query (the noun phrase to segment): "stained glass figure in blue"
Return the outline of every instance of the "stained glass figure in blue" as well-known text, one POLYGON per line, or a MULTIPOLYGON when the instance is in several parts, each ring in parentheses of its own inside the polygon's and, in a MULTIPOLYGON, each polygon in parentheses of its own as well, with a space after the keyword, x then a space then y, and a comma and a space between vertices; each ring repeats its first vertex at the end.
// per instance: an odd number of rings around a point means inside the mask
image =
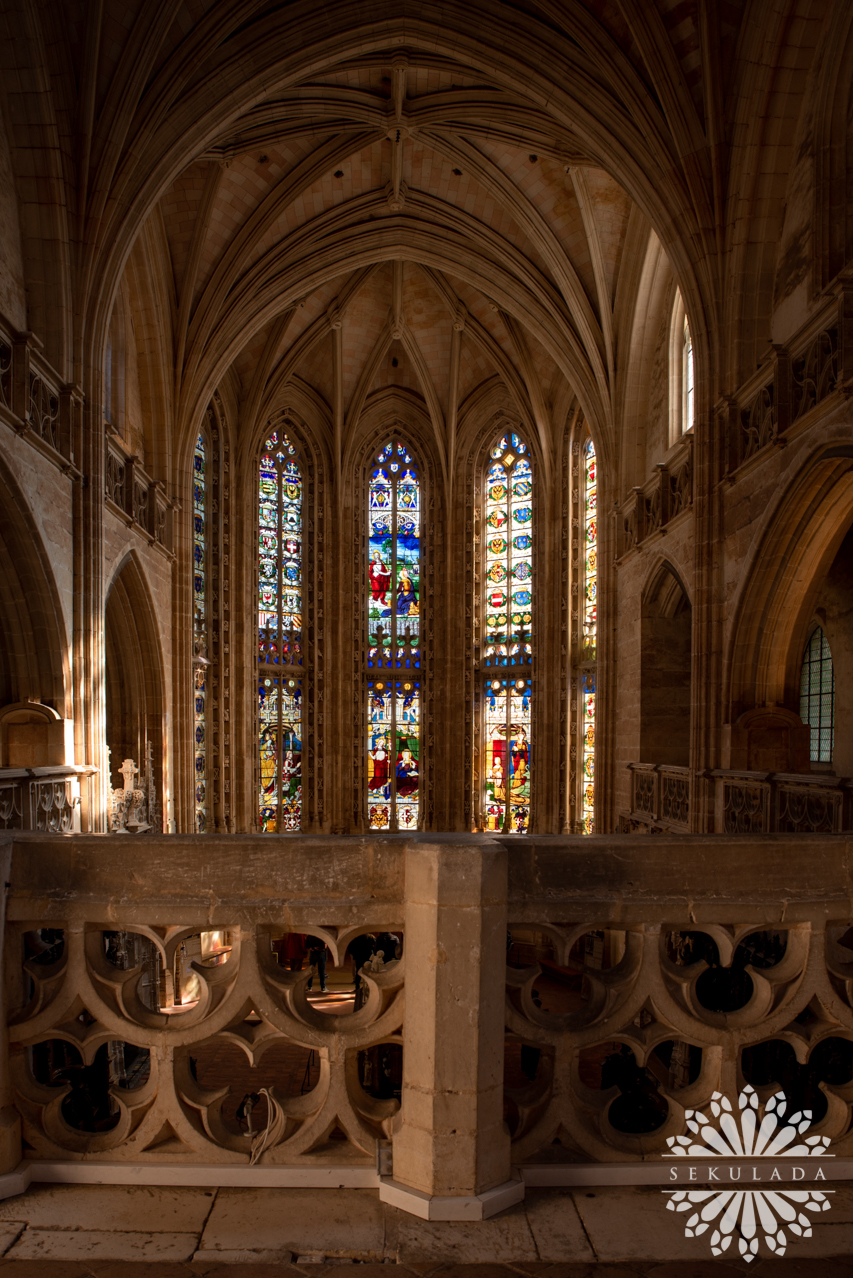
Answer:
POLYGON ((379 451, 370 474, 368 493, 369 546, 367 571, 368 601, 368 669, 371 676, 368 689, 367 810, 368 825, 374 829, 416 829, 418 824, 420 791, 419 642, 420 604, 420 489, 417 465, 406 445, 394 438, 379 451), (387 678, 382 672, 394 672, 387 678))

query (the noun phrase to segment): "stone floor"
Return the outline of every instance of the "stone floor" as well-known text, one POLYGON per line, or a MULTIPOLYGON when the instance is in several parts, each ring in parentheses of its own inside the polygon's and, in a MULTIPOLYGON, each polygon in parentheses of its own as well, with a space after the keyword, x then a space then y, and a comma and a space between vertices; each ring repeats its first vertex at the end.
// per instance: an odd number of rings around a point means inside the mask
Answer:
POLYGON ((343 1278, 359 1263, 359 1278, 379 1278, 381 1265, 396 1264, 419 1278, 502 1278, 548 1275, 552 1278, 631 1278, 721 1278, 747 1272, 786 1278, 850 1278, 853 1253, 853 1184, 836 1183, 832 1211, 817 1221, 811 1238, 794 1240, 783 1260, 764 1253, 749 1267, 743 1260, 712 1261, 707 1238, 685 1239, 681 1217, 666 1211, 660 1190, 650 1188, 577 1190, 529 1189, 524 1202, 488 1221, 476 1223, 424 1222, 381 1203, 375 1190, 225 1189, 32 1185, 25 1195, 0 1202, 0 1278, 126 1278, 199 1278, 216 1273, 228 1278, 319 1278, 333 1268, 343 1278))

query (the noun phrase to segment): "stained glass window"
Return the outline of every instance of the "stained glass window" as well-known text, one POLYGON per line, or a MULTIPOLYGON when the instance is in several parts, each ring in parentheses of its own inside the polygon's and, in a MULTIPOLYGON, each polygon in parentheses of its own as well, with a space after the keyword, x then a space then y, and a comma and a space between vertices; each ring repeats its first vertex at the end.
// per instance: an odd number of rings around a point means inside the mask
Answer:
POLYGON ((368 602, 368 662, 367 816, 369 828, 383 830, 415 830, 418 825, 421 785, 419 646, 421 498, 417 464, 405 444, 394 438, 378 453, 370 474, 368 500, 369 540, 367 574, 368 602))
POLYGON ((198 435, 193 458, 193 627, 194 649, 193 677, 194 717, 194 772, 195 782, 194 811, 195 815, 194 828, 197 833, 204 833, 208 827, 207 772, 207 657, 207 524, 207 455, 204 435, 198 435))
POLYGON ((300 829, 302 805, 302 528, 303 480, 295 448, 283 430, 274 430, 265 443, 260 460, 258 500, 258 599, 259 823, 262 831, 273 833, 300 829))
MULTIPOLYGON (((591 438, 583 446, 583 521, 582 544, 583 566, 582 601, 582 662, 594 663, 596 659, 597 637, 597 487, 595 450, 591 438)), ((578 684, 579 696, 581 751, 581 829, 586 834, 594 832, 595 762, 596 668, 587 664, 579 672, 578 684)))
POLYGON ((801 670, 800 714, 802 721, 810 726, 810 761, 815 762, 832 762, 834 743, 834 710, 835 694, 834 673, 830 647, 823 629, 818 626, 813 631, 805 649, 801 670))
POLYGON ((686 432, 692 428, 694 423, 694 362, 693 345, 688 321, 685 315, 683 333, 683 362, 682 366, 683 400, 682 431, 686 432))
POLYGON ((527 446, 516 433, 505 434, 491 450, 487 473, 484 518, 484 610, 483 665, 489 672, 484 688, 483 823, 486 829, 525 833, 530 823, 531 765, 531 680, 533 604, 533 493, 532 472, 527 446))

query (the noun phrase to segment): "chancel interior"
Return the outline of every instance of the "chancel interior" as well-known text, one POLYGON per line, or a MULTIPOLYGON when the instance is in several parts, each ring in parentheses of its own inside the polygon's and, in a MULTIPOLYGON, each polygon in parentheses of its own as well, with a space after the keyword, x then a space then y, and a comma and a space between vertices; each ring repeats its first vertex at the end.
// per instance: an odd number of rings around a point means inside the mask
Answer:
MULTIPOLYGON (((12 1196, 47 1181, 371 1194, 381 1208, 449 1223, 518 1210, 538 1185, 559 1189, 587 1229, 575 1254, 532 1259, 588 1259, 587 1187, 663 1183, 662 1159, 715 1096, 755 1095, 762 1115, 778 1093, 847 1176, 853 1157, 853 10, 845 0, 293 1, 234 0, 12 0, 0 6, 0 849, 6 893, 0 1079, 0 1193, 12 1196)), ((296 1231, 278 1250, 377 1259, 372 1243, 312 1244, 296 1231)), ((24 1231, 3 1243, 11 1260, 33 1258, 41 1225, 8 1209, 24 1231)), ((757 1233, 741 1220, 714 1253, 748 1258, 757 1233)), ((199 1230, 190 1252, 225 1254, 199 1230)))

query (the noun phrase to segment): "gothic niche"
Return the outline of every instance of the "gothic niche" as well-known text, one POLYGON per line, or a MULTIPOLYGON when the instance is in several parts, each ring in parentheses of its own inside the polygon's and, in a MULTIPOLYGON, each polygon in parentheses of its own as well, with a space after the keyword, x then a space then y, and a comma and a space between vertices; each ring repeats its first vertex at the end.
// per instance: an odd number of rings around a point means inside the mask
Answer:
POLYGON ((106 737, 110 763, 109 819, 111 832, 163 832, 161 800, 163 755, 162 727, 163 719, 159 653, 148 599, 140 573, 133 560, 129 558, 114 581, 107 599, 105 618, 105 675, 106 737))
POLYGON ((668 564, 663 564, 643 595, 641 625, 640 759, 645 762, 675 766, 689 766, 691 695, 691 652, 692 608, 684 588, 668 564))

